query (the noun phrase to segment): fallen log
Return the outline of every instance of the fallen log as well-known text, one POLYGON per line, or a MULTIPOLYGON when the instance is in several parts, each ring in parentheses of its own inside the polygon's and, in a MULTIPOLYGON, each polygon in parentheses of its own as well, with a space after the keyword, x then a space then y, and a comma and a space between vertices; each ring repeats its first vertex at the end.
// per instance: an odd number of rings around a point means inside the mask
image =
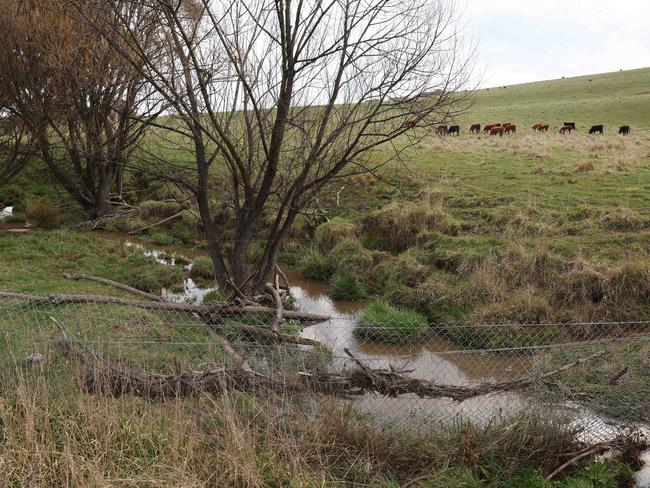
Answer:
POLYGON ((152 399, 171 398, 181 396, 195 396, 208 393, 218 395, 227 390, 272 392, 278 394, 323 394, 350 397, 372 393, 392 397, 414 394, 422 398, 448 398, 460 402, 476 397, 500 392, 518 390, 604 355, 607 351, 601 351, 563 366, 547 373, 500 382, 487 382, 472 386, 439 385, 427 380, 408 377, 403 370, 370 368, 346 350, 356 367, 352 369, 346 368, 336 373, 299 371, 295 372, 282 371, 275 377, 253 371, 237 353, 230 355, 236 367, 227 366, 207 371, 181 371, 180 365, 176 366, 176 374, 164 374, 129 370, 115 367, 97 356, 89 347, 71 339, 57 322, 64 335, 63 346, 87 367, 83 375, 83 386, 87 391, 115 396, 134 395, 152 399))
POLYGON ((152 224, 147 225, 141 228, 129 232, 130 235, 134 235, 144 231, 150 229, 168 222, 179 217, 183 214, 184 210, 182 211, 177 213, 169 217, 163 219, 152 224))
POLYGON ((159 302, 164 300, 160 296, 149 293, 143 291, 122 283, 117 282, 109 279, 87 275, 82 274, 74 275, 65 273, 64 278, 72 280, 83 280, 92 281, 100 283, 146 298, 150 300, 159 302))
MULTIPOLYGON (((47 303, 55 305, 96 303, 103 304, 115 304, 150 310, 176 311, 190 313, 195 313, 203 317, 220 316, 232 314, 251 313, 276 314, 276 309, 263 306, 244 305, 240 306, 224 303, 214 303, 206 305, 170 302, 149 302, 133 300, 113 296, 97 295, 56 294, 44 295, 38 295, 23 293, 0 291, 0 299, 15 299, 38 303, 47 303)), ((331 316, 288 310, 283 313, 285 317, 308 322, 321 322, 330 320, 331 316)))

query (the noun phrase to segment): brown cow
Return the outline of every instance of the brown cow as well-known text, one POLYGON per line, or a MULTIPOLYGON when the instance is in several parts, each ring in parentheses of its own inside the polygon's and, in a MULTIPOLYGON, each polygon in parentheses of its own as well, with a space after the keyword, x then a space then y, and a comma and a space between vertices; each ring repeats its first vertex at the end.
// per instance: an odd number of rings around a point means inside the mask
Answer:
POLYGON ((409 119, 411 120, 407 120, 403 123, 403 127, 408 128, 414 128, 416 125, 417 121, 414 119, 409 119))
POLYGON ((483 130, 486 133, 490 133, 490 131, 494 128, 498 126, 495 124, 489 124, 485 126, 483 130))
POLYGON ((564 125, 559 129, 559 133, 564 134, 568 133, 570 134, 574 129, 575 128, 571 125, 564 125))
POLYGON ((504 123, 500 125, 505 128, 511 125, 513 125, 512 123, 508 122, 509 123, 504 123))
POLYGON ((538 130, 540 131, 538 132, 548 132, 549 128, 550 128, 549 124, 541 124, 538 130))
POLYGON ((505 133, 508 134, 516 134, 517 126, 513 124, 510 124, 505 127, 505 133))
POLYGON ((537 123, 533 125, 532 128, 533 131, 539 131, 543 124, 539 123, 537 123))
POLYGON ((499 135, 502 138, 505 130, 503 127, 493 127, 490 132, 490 135, 493 136, 499 135))
POLYGON ((441 125, 437 127, 436 132, 439 135, 445 135, 448 133, 448 129, 447 125, 441 125))
POLYGON ((481 124, 472 124, 470 128, 470 132, 473 133, 480 133, 481 131, 481 124))

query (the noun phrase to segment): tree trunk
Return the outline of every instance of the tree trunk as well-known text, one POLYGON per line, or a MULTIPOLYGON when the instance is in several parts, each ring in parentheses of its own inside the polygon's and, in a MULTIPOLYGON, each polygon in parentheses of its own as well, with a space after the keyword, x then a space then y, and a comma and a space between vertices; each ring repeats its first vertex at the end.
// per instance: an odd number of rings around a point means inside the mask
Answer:
POLYGON ((96 194, 96 199, 94 207, 94 213, 93 217, 98 218, 110 215, 114 213, 114 209, 111 204, 110 199, 110 193, 113 186, 115 172, 110 166, 109 167, 101 170, 96 194))

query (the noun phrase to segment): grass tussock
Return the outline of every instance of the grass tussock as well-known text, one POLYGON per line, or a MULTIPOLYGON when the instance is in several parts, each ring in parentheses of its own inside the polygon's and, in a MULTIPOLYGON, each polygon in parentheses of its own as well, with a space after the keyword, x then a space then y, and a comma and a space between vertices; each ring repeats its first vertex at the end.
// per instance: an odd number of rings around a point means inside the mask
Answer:
POLYGON ((27 205, 25 212, 25 214, 28 220, 40 228, 45 229, 55 229, 60 227, 63 221, 63 215, 60 207, 50 199, 44 198, 27 205))
POLYGON ((346 219, 340 217, 336 217, 322 224, 316 229, 315 236, 315 242, 319 249, 324 252, 329 252, 338 244, 345 240, 354 239, 357 233, 357 226, 352 222, 346 219))
POLYGON ((424 202, 415 202, 411 203, 393 203, 370 215, 364 219, 364 227, 366 232, 376 237, 377 241, 381 243, 383 249, 393 252, 400 252, 421 243, 426 239, 428 232, 435 231, 449 235, 457 235, 460 229, 458 222, 451 217, 440 204, 428 204, 424 202))
POLYGON ((428 326, 426 317, 415 311, 400 307, 395 307, 384 301, 375 301, 363 310, 355 329, 355 335, 363 339, 389 343, 406 344, 422 339, 427 334, 428 326))
MULTIPOLYGON (((650 414, 650 404, 647 400, 650 396, 650 344, 646 341, 628 341, 609 346, 609 354, 590 363, 588 367, 577 368, 572 371, 558 375, 554 388, 541 384, 533 388, 535 394, 546 400, 553 400, 560 390, 565 401, 570 400, 584 404, 595 412, 630 423, 646 422, 650 414), (627 368, 625 374, 616 382, 609 381, 624 369, 627 368)), ((534 367, 537 372, 549 371, 558 364, 565 364, 599 350, 603 346, 585 346, 580 348, 553 350, 538 359, 534 367)))
POLYGON ((635 231, 645 228, 649 225, 649 221, 637 212, 625 206, 621 206, 605 212, 599 217, 599 223, 605 230, 622 231, 635 231))
POLYGON ((353 273, 345 272, 337 272, 332 278, 329 285, 329 293, 332 298, 348 300, 358 300, 364 298, 366 294, 364 286, 353 273))
POLYGON ((305 278, 325 282, 331 278, 335 271, 335 267, 316 249, 310 248, 303 252, 298 261, 298 268, 300 272, 305 278))
POLYGON ((202 257, 195 260, 192 264, 190 271, 190 277, 197 279, 214 280, 216 275, 215 269, 211 259, 207 257, 202 257))
POLYGON ((141 215, 143 219, 163 218, 170 217, 182 211, 182 207, 177 201, 166 201, 148 200, 140 203, 140 207, 141 215))
POLYGON ((575 166, 575 171, 579 173, 586 173, 594 171, 595 167, 593 161, 589 160, 588 160, 577 163, 575 166))

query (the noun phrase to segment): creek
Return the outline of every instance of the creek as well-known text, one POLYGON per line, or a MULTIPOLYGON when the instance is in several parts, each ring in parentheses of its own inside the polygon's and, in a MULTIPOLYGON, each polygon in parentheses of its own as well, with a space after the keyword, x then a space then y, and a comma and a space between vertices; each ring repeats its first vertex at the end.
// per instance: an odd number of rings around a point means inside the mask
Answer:
MULTIPOLYGON (((348 361, 342 349, 347 348, 358 358, 374 368, 402 367, 410 371, 410 376, 450 385, 468 386, 484 381, 497 381, 518 378, 530 372, 535 355, 499 355, 459 350, 453 343, 438 335, 433 335, 423 344, 398 346, 357 340, 353 332, 360 312, 367 303, 363 301, 336 300, 329 297, 326 284, 304 279, 296 270, 284 268, 291 286, 290 291, 298 309, 305 312, 323 314, 332 317, 329 321, 305 327, 301 335, 328 345, 332 350, 334 367, 339 367, 348 361)), ((456 420, 469 420, 480 425, 498 418, 512 417, 530 407, 532 402, 519 393, 509 392, 478 397, 460 403, 447 399, 422 399, 408 395, 397 398, 387 398, 368 394, 355 400, 356 409, 386 424, 397 423, 417 428, 443 421, 456 420)), ((575 428, 580 428, 580 440, 597 442, 616 437, 626 431, 627 426, 622 426, 614 420, 603 417, 579 405, 569 403, 550 407, 555 415, 559 412, 565 414, 575 428)), ((138 247, 162 264, 173 265, 175 261, 168 256, 181 255, 190 260, 205 255, 200 252, 189 252, 171 247, 157 248, 149 242, 118 234, 103 233, 103 237, 120 240, 128 246, 138 247)), ((168 293, 168 298, 175 301, 200 302, 212 288, 201 288, 191 278, 186 278, 182 292, 168 293)), ((637 488, 650 488, 650 450, 641 455, 646 464, 637 474, 637 488)), ((650 440, 650 426, 640 425, 637 430, 650 440)), ((186 270, 193 266, 187 263, 186 270)))

